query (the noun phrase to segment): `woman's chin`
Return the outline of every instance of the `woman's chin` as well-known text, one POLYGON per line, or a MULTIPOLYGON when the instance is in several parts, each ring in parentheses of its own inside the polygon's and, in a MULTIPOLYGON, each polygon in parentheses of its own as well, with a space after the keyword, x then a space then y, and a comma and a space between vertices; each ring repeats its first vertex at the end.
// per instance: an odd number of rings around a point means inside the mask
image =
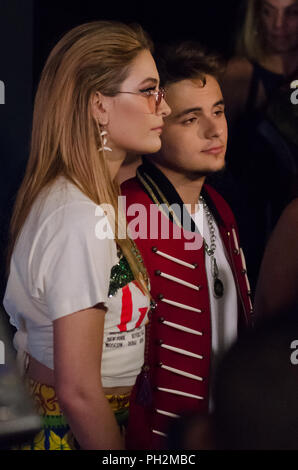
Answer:
POLYGON ((155 153, 159 151, 161 147, 161 140, 159 136, 157 136, 153 141, 153 138, 149 144, 148 142, 148 144, 144 150, 143 149, 143 154, 146 154, 155 153))

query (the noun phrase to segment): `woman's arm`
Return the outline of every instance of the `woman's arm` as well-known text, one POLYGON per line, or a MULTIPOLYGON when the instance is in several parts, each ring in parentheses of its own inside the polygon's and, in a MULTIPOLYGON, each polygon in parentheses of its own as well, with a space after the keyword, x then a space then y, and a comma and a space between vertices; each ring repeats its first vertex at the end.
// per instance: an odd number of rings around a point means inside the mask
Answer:
POLYGON ((255 311, 257 316, 271 315, 286 311, 294 306, 298 299, 298 199, 294 199, 286 208, 282 214, 275 228, 267 245, 263 259, 258 280, 255 298, 255 311))
POLYGON ((104 306, 100 304, 95 307, 77 312, 63 317, 54 321, 54 362, 56 390, 59 403, 78 442, 83 449, 124 449, 119 429, 112 411, 102 389, 101 378, 101 364, 105 310, 104 306))

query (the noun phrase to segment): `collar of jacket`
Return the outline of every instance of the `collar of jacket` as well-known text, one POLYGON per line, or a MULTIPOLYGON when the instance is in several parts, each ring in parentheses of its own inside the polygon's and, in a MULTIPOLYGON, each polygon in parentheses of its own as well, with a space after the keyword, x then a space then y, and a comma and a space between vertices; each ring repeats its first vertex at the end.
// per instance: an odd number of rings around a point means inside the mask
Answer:
MULTIPOLYGON (((170 219, 174 223, 187 230, 191 230, 193 232, 198 232, 198 229, 193 219, 190 215, 176 189, 162 171, 161 171, 144 156, 142 159, 143 162, 136 172, 138 180, 151 200, 158 205, 162 205, 162 210, 170 219)), ((207 186, 204 185, 202 189, 201 194, 213 215, 216 221, 219 226, 224 226, 224 222, 208 192, 207 186)))

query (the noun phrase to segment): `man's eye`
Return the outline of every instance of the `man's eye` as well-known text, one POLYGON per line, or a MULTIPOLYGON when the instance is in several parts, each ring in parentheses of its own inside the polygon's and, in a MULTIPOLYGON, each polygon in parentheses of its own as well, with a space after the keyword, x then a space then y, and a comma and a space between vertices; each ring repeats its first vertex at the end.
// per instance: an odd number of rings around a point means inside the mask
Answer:
POLYGON ((216 112, 215 110, 215 115, 218 116, 219 116, 223 115, 225 111, 223 110, 217 110, 216 112))
POLYGON ((183 124, 187 125, 191 124, 195 121, 196 121, 197 118, 195 117, 191 118, 190 118, 182 122, 183 124))

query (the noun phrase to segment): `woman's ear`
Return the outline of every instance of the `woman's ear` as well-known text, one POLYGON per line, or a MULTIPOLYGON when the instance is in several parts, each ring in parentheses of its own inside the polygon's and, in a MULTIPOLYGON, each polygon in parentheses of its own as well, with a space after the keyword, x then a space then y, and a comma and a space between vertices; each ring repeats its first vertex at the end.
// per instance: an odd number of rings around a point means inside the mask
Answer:
POLYGON ((91 100, 91 106, 92 114, 94 118, 100 125, 104 126, 108 124, 109 120, 108 105, 106 97, 98 91, 93 95, 93 96, 91 100))

